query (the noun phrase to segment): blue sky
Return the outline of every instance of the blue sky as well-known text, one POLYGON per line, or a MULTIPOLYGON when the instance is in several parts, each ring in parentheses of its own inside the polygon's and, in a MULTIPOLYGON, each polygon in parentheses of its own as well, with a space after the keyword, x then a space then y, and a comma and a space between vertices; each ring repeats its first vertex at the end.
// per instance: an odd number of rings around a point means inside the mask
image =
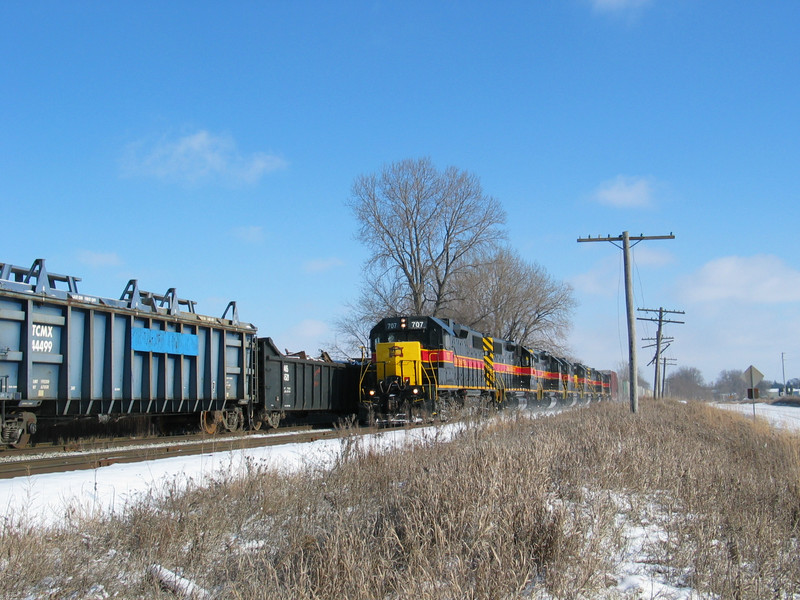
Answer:
MULTIPOLYGON (((0 2, 0 195, 5 223, 0 261, 26 266, 42 256, 52 272, 80 276, 82 293, 117 298, 132 277, 142 289, 162 293, 173 286, 203 314, 221 315, 228 301, 236 299, 241 317, 291 351, 331 347, 335 321, 357 297, 366 250, 355 240, 356 224, 345 206, 354 178, 395 161, 428 156, 440 168, 452 165, 476 174, 509 213, 509 244, 573 286, 579 302, 569 343, 578 358, 597 368, 615 368, 627 356, 621 252, 610 244, 578 244, 585 235, 676 235, 676 240, 643 242, 634 248, 636 307, 685 311, 684 324, 665 328, 675 339, 667 354, 681 366, 697 367, 711 381, 724 369, 759 368, 768 378, 780 380, 783 352, 787 378, 800 376, 800 262, 798 244, 800 185, 800 2, 734 2, 719 0, 557 0, 530 2, 24 2, 0 2)), ((640 321, 637 337, 654 337, 655 328, 640 321)), ((640 364, 647 365, 651 350, 640 349, 640 364)))

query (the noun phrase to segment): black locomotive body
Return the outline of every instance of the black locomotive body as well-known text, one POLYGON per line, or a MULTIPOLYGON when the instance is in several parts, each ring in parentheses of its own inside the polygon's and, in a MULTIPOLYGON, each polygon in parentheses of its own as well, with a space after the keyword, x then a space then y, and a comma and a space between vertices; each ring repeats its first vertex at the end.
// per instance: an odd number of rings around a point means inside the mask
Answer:
POLYGON ((540 350, 533 350, 507 340, 496 339, 446 318, 422 316, 384 318, 372 329, 370 335, 371 361, 363 363, 361 380, 361 419, 366 422, 399 423, 433 419, 446 416, 450 409, 467 405, 495 408, 508 406, 541 407, 598 400, 609 397, 610 376, 540 350))

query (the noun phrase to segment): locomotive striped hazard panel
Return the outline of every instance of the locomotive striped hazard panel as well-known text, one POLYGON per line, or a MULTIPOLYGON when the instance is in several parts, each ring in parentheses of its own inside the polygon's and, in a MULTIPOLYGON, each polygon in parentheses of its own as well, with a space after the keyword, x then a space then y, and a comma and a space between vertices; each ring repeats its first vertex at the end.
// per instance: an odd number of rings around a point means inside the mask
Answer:
POLYGON ((486 387, 491 388, 495 388, 494 350, 493 338, 489 337, 483 337, 484 363, 484 370, 486 387))

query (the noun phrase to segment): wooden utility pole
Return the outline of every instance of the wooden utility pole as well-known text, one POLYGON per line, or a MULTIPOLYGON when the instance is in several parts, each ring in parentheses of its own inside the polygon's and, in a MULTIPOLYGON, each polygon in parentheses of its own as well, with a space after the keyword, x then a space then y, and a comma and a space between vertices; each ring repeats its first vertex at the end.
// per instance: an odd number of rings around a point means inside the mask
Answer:
POLYGON ((613 237, 609 236, 593 238, 590 236, 586 238, 578 238, 577 242, 610 242, 619 248, 618 242, 622 242, 626 297, 626 307, 628 326, 630 406, 633 413, 638 412, 638 370, 636 358, 636 343, 635 320, 633 308, 633 289, 631 271, 630 256, 631 240, 636 243, 646 240, 673 239, 675 236, 671 233, 667 236, 630 236, 628 231, 624 231, 621 236, 613 237))
POLYGON ((682 311, 667 310, 662 307, 658 309, 637 309, 642 312, 658 312, 658 319, 652 318, 647 318, 639 317, 638 320, 644 320, 658 323, 656 342, 655 366, 654 389, 654 398, 659 397, 660 365, 660 358, 662 350, 662 329, 664 323, 671 323, 682 324, 685 322, 665 319, 663 314, 686 314, 682 311))
POLYGON ((662 398, 666 397, 666 368, 668 365, 673 366, 677 365, 675 359, 669 359, 665 356, 662 360, 663 364, 662 374, 662 378, 660 396, 662 398))
POLYGON ((785 353, 781 352, 782 371, 783 383, 783 395, 785 396, 787 395, 786 390, 785 363, 785 353))
MULTIPOLYGON (((661 336, 660 353, 663 354, 669 347, 674 340, 674 338, 661 336)), ((664 377, 664 370, 661 371, 660 376, 657 368, 656 373, 655 386, 653 394, 654 399, 659 397, 658 389, 660 384, 659 383, 664 377)), ((654 355, 654 357, 648 364, 648 366, 652 365, 657 361, 661 360, 658 355, 654 355)), ((642 338, 642 341, 651 341, 655 342, 657 338, 642 338)), ((643 347, 646 348, 655 348, 659 345, 656 343, 643 347)), ((663 393, 661 393, 661 397, 663 397, 663 393)))

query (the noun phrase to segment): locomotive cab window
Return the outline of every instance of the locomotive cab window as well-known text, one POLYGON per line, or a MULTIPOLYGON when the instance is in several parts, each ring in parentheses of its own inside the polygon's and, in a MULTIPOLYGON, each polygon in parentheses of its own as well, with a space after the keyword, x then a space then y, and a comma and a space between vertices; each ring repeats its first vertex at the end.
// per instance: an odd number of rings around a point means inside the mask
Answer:
POLYGON ((399 330, 401 331, 382 332, 375 337, 375 343, 383 343, 409 341, 418 341, 425 340, 427 336, 421 335, 419 331, 409 331, 399 330))

